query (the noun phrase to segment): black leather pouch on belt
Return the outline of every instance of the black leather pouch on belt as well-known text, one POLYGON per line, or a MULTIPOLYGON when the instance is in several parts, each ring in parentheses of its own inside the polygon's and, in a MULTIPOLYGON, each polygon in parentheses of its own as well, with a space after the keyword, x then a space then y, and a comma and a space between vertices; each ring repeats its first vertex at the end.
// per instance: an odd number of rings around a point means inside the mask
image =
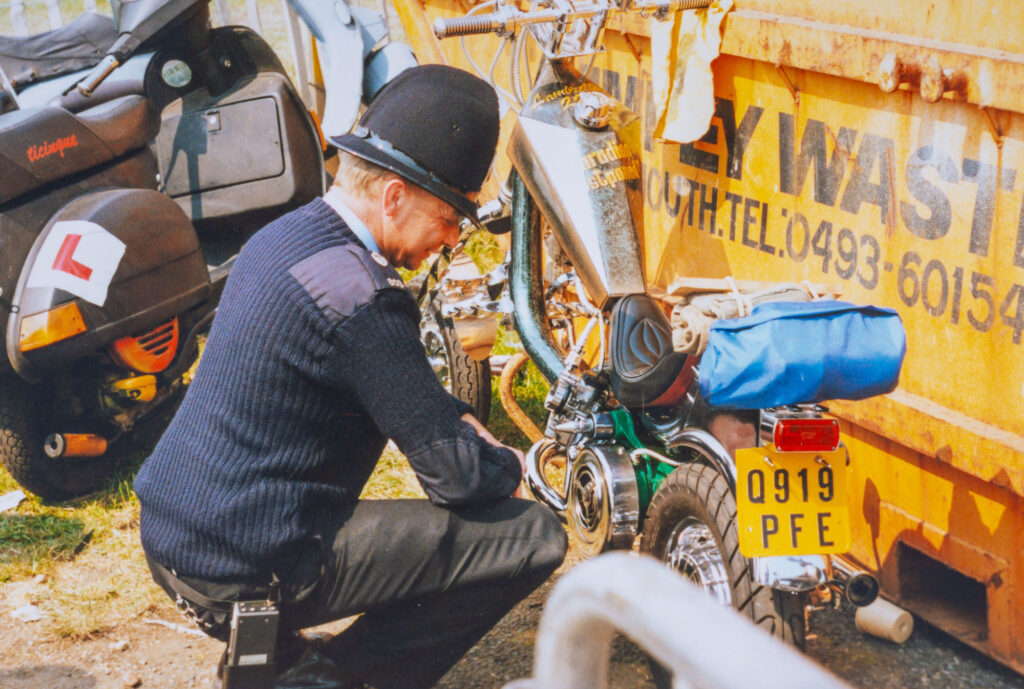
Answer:
POLYGON ((215 598, 202 593, 158 562, 147 557, 147 561, 156 581, 174 598, 180 612, 197 624, 206 634, 228 642, 222 677, 222 689, 272 689, 277 674, 276 653, 280 611, 278 605, 279 585, 275 576, 267 587, 267 596, 257 600, 238 600, 239 596, 252 597, 251 587, 219 586, 215 598))
POLYGON ((272 689, 277 673, 277 667, 275 653, 277 645, 279 610, 277 604, 264 601, 238 601, 234 603, 223 678, 223 689, 272 689))

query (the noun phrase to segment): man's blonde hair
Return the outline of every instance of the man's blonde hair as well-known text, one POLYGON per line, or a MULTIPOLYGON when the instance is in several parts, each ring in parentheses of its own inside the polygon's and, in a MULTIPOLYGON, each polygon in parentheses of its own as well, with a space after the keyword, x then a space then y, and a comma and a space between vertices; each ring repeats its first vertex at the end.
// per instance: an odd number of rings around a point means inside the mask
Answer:
POLYGON ((388 175, 393 174, 389 170, 343 150, 338 150, 339 165, 334 184, 350 195, 361 197, 367 197, 378 191, 382 182, 388 175))

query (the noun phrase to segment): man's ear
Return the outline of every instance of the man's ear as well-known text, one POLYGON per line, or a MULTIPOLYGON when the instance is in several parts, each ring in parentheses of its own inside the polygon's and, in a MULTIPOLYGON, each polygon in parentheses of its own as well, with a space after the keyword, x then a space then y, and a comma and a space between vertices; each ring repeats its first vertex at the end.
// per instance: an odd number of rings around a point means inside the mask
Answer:
POLYGON ((397 214, 399 206, 408 194, 408 189, 405 180, 397 176, 392 176, 384 182, 381 191, 381 195, 382 211, 386 217, 392 218, 397 214))

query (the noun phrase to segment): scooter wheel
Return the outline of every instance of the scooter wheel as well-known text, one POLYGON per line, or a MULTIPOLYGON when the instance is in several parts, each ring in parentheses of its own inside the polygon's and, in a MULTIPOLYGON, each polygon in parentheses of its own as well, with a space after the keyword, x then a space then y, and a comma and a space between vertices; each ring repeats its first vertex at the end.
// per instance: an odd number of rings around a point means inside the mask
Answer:
POLYGON ((423 305, 420 334, 429 362, 443 386, 452 394, 473 407, 475 417, 482 423, 486 424, 489 417, 492 398, 490 367, 488 360, 476 361, 467 354, 460 342, 452 321, 442 316, 440 309, 441 296, 436 296, 428 303, 423 305))
POLYGON ((116 463, 110 455, 83 459, 51 458, 44 452, 44 421, 48 416, 37 389, 18 380, 5 380, 0 385, 0 461, 11 475, 21 486, 48 502, 58 502, 88 494, 102 488, 113 472, 116 463))
MULTIPOLYGON (((739 552, 735 500, 725 479, 712 466, 696 463, 682 466, 671 473, 663 482, 651 502, 643 528, 640 550, 657 558, 696 584, 712 599, 731 607, 777 638, 800 649, 804 648, 805 628, 802 605, 792 605, 790 601, 777 600, 772 590, 754 581, 750 574, 749 561, 739 552)), ((652 667, 658 687, 671 687, 664 668, 652 667)))

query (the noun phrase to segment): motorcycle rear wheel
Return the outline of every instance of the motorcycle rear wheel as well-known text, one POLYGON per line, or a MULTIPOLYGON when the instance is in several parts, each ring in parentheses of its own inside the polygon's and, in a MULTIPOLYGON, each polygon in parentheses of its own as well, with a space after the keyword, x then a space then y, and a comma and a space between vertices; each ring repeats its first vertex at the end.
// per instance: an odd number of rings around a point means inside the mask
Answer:
MULTIPOLYGON (((805 625, 802 605, 791 605, 789 601, 777 601, 773 590, 755 582, 750 575, 750 562, 739 552, 735 500, 724 477, 709 465, 689 464, 676 469, 663 482, 651 502, 643 528, 640 550, 657 558, 702 588, 710 598, 735 609, 755 624, 787 644, 804 649, 805 625)), ((670 678, 665 669, 651 665, 657 687, 671 687, 670 678)))
POLYGON ((91 458, 49 458, 42 449, 46 435, 45 420, 49 416, 38 389, 17 380, 5 380, 0 387, 0 461, 15 480, 24 488, 48 502, 59 502, 82 496, 102 488, 116 467, 116 461, 109 452, 103 456, 91 458))
POLYGON ((460 342, 451 319, 443 317, 441 313, 441 296, 436 294, 431 301, 423 306, 420 328, 420 336, 430 364, 445 389, 472 407, 474 415, 481 423, 486 424, 489 417, 492 399, 490 365, 488 360, 476 361, 467 354, 460 342))

